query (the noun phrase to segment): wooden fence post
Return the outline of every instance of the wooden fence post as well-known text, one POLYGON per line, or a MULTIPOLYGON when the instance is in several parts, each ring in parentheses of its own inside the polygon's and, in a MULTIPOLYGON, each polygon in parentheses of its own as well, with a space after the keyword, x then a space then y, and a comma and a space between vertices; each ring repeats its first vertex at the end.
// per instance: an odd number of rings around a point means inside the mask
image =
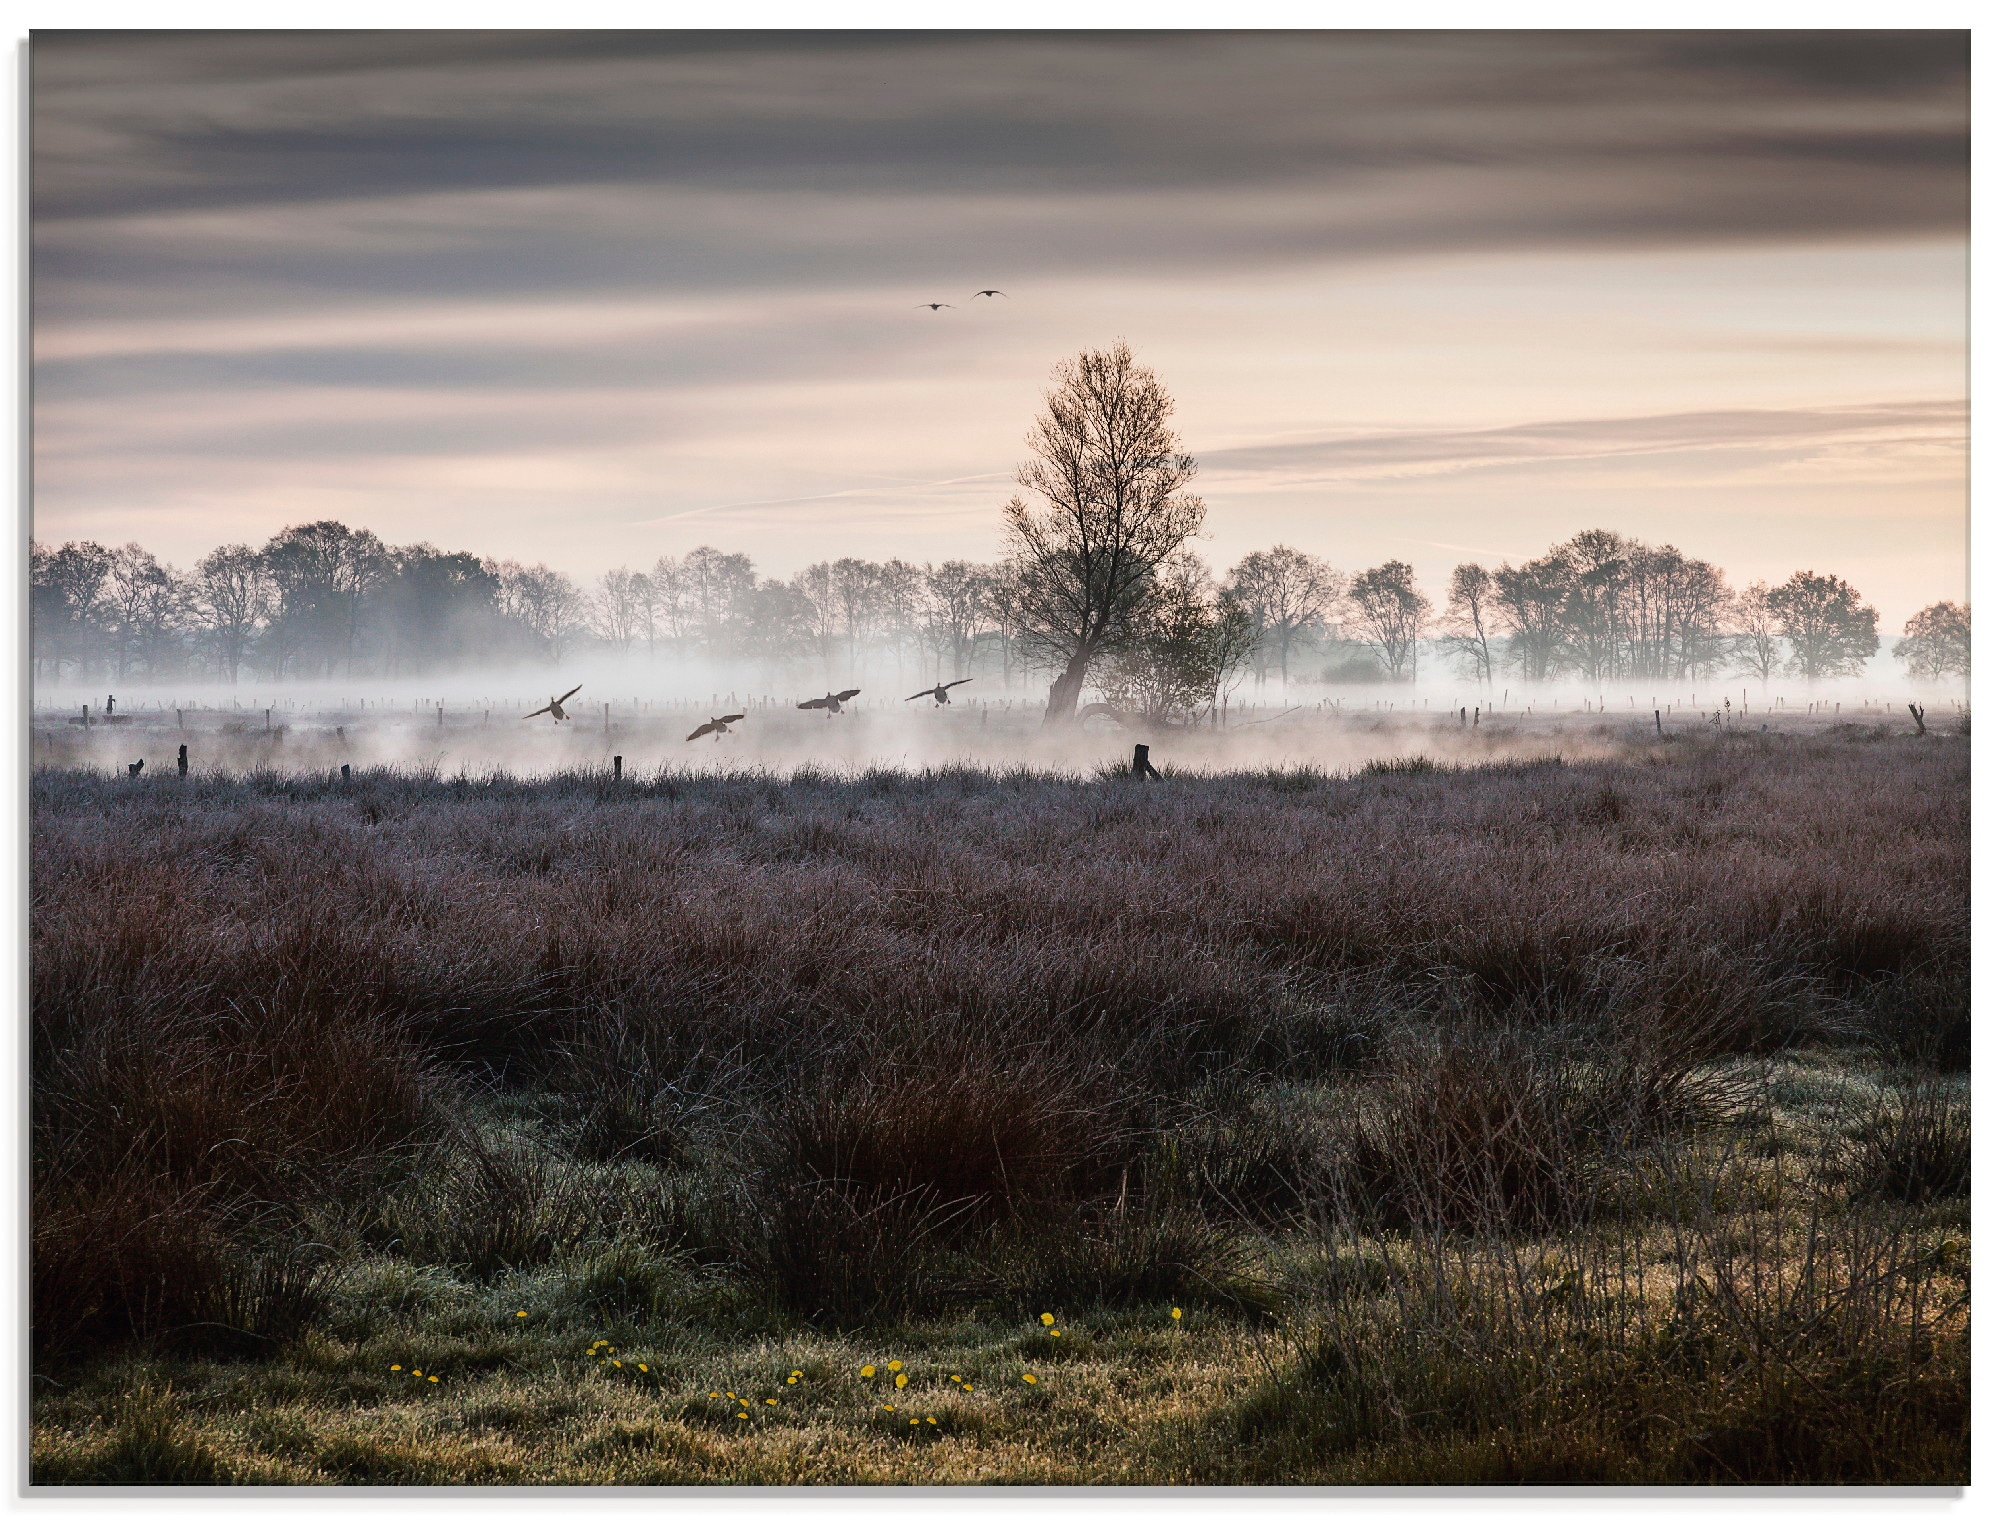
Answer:
POLYGON ((1148 776, 1158 780, 1161 776, 1149 761, 1149 746, 1145 744, 1135 744, 1131 768, 1132 777, 1142 783, 1148 776))
POLYGON ((614 769, 613 775, 615 781, 622 780, 622 755, 614 755, 613 759, 614 769))
POLYGON ((186 744, 181 744, 178 749, 177 770, 180 778, 185 779, 189 770, 188 748, 186 744))

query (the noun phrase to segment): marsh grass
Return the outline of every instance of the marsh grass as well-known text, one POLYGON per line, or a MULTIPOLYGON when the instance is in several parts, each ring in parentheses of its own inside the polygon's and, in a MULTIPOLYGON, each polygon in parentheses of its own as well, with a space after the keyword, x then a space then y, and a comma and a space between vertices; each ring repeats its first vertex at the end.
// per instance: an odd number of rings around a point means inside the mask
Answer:
POLYGON ((273 775, 132 782, 44 769, 34 785, 34 1311, 39 1482, 237 1482, 1949 1481, 1966 1459, 1966 827, 1963 747, 1834 736, 1650 744, 1617 761, 1103 780, 966 772, 521 782, 364 773, 349 787, 273 775), (914 1364, 899 1398, 857 1375, 868 1358, 914 1364))

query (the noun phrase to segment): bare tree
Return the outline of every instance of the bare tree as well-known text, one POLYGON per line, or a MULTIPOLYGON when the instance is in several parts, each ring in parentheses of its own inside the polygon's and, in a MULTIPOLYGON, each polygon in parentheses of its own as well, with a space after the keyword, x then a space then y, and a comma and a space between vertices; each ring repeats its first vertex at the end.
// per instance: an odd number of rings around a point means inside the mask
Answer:
POLYGON ((1763 685, 1781 668, 1784 654, 1783 636, 1779 616, 1770 601, 1770 585, 1760 580, 1749 585, 1735 597, 1732 609, 1733 634, 1732 639, 1738 666, 1757 677, 1763 685))
POLYGON ((1246 610, 1258 640, 1259 676, 1262 681, 1262 656, 1265 649, 1276 650, 1281 682, 1288 682, 1291 650, 1298 637, 1323 623, 1338 601, 1344 585, 1341 577, 1321 558, 1280 544, 1266 551, 1252 552, 1230 572, 1228 594, 1246 610))
POLYGON ((1415 679, 1417 642, 1430 618, 1431 601, 1414 587, 1410 565, 1396 560, 1355 575, 1348 588, 1348 599, 1355 608, 1357 625, 1391 682, 1415 679))
POLYGON ((1044 502, 1036 506, 1017 496, 1005 508, 1009 559, 1017 574, 1022 640, 1061 670, 1049 691, 1045 723, 1071 720, 1094 659, 1117 645, 1159 566, 1199 530, 1206 509, 1198 498, 1181 492, 1197 468, 1168 424, 1173 402, 1155 375, 1135 363, 1129 347, 1121 341, 1108 349, 1086 351, 1058 366, 1045 408, 1027 440, 1035 457, 1017 472, 1017 481, 1044 502))
POLYGON ((207 638, 219 672, 231 684, 236 683, 248 650, 273 607, 272 588, 260 553, 246 545, 232 544, 215 548, 197 563, 193 580, 193 595, 197 618, 207 638))
POLYGON ((625 654, 643 632, 643 617, 651 598, 647 577, 621 567, 604 572, 596 590, 585 598, 584 622, 593 634, 625 654))
POLYGON ((104 591, 105 618, 111 631, 114 673, 121 683, 130 677, 136 664, 144 663, 151 675, 162 673, 163 650, 185 606, 185 589, 172 570, 160 563, 150 551, 133 541, 112 551, 104 591))
POLYGON ((1153 578, 1143 601, 1133 614, 1130 630, 1110 656, 1102 680, 1109 703, 1156 725, 1182 725, 1202 719, 1216 704, 1228 679, 1257 642, 1250 613, 1241 602, 1220 592, 1204 563, 1184 551, 1167 560, 1153 578))
POLYGON ((1894 656, 1904 662, 1912 676, 1927 683, 1969 676, 1971 660, 1970 607, 1947 601, 1934 603, 1917 612, 1906 623, 1894 656))
POLYGON ((1447 598, 1446 649, 1465 664, 1479 683, 1490 687, 1493 681, 1493 652, 1491 638, 1496 628, 1496 588, 1492 574, 1482 565, 1470 562, 1457 565, 1452 572, 1447 598))
POLYGON ((985 575, 972 563, 953 559, 935 567, 925 564, 920 595, 920 620, 923 639, 931 656, 932 676, 962 677, 968 672, 976 635, 986 618, 985 575))

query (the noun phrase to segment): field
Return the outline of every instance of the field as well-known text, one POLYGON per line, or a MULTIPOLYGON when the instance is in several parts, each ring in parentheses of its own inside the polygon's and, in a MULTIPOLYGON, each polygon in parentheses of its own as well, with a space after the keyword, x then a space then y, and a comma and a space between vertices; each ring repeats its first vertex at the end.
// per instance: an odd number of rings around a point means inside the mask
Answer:
POLYGON ((1127 777, 954 767, 897 772, 473 778, 355 766, 353 775, 41 769, 33 780, 34 1481, 49 1484, 869 1483, 1960 1484, 1969 1478, 1969 743, 1957 717, 1925 739, 1876 719, 1674 734, 1600 730, 1579 758, 1465 744, 1462 759, 1127 777))

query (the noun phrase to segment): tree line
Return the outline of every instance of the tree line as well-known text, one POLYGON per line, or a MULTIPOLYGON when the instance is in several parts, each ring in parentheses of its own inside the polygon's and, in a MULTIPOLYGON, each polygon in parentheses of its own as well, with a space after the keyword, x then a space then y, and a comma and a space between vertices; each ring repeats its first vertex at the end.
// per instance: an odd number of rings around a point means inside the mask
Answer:
MULTIPOLYGON (((1168 424, 1172 399, 1121 343, 1060 364, 1004 516, 1006 551, 997 563, 825 560, 782 578, 762 576, 748 556, 703 546, 639 569, 617 567, 586 586, 554 569, 418 545, 391 546, 369 531, 326 520, 286 528, 261 546, 222 545, 182 571, 137 544, 32 546, 32 652, 38 679, 131 683, 192 678, 280 680, 410 676, 594 652, 671 662, 698 660, 834 683, 863 677, 996 678, 1004 689, 1049 679, 1048 717, 1073 716, 1087 688, 1116 709, 1163 721, 1194 718, 1236 681, 1411 682, 1426 655, 1468 681, 1679 681, 1738 674, 1826 679, 1855 675, 1878 648, 1877 614, 1844 579, 1807 570, 1733 591, 1718 566, 1605 530, 1587 530, 1520 565, 1458 564, 1435 602, 1400 560, 1352 572, 1285 544, 1248 554, 1219 578, 1191 549, 1206 509, 1186 488, 1197 469, 1168 424)), ((1969 609, 1939 601, 1908 620, 1895 653, 1920 680, 1959 678, 1970 670, 1969 609)))

